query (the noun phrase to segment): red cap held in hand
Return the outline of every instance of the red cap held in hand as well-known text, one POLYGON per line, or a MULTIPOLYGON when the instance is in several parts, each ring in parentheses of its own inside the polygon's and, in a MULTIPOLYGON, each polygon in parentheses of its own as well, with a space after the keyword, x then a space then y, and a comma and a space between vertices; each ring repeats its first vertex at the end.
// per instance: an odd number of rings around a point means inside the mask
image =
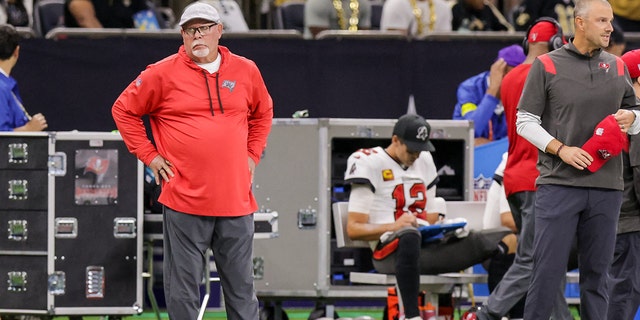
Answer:
POLYGON ((628 142, 627 135, 621 131, 613 115, 608 115, 595 127, 593 136, 582 146, 582 149, 589 153, 593 157, 594 161, 586 168, 591 172, 595 172, 601 168, 608 160, 620 154, 622 150, 628 151, 628 142))

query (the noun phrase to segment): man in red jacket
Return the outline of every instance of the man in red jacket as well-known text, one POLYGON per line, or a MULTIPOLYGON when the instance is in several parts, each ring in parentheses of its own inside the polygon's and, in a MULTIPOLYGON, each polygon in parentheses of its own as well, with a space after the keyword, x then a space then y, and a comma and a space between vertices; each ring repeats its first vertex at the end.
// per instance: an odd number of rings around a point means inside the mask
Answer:
POLYGON ((212 248, 223 288, 228 319, 258 319, 258 302, 255 295, 252 274, 253 212, 258 209, 251 188, 255 168, 265 147, 273 116, 273 103, 258 69, 253 61, 231 53, 227 48, 218 45, 223 29, 218 12, 209 4, 196 2, 186 7, 179 22, 183 43, 177 53, 147 67, 122 93, 113 105, 112 113, 117 126, 129 150, 154 172, 158 184, 162 181, 162 190, 158 201, 164 205, 164 273, 165 296, 169 315, 171 319, 197 319, 199 304, 199 288, 204 268, 206 250, 212 248), (154 142, 149 141, 141 118, 148 114, 154 142))

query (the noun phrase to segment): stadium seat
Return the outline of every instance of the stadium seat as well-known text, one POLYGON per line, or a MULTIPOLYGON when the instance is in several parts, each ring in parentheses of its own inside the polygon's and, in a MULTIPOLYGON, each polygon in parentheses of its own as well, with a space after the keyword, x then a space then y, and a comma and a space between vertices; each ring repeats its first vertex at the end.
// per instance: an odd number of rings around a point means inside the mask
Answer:
POLYGON ((380 28, 381 18, 383 6, 383 2, 372 2, 371 5, 371 29, 374 30, 379 30, 380 28))
POLYGON ((304 2, 293 1, 289 1, 276 8, 276 16, 274 20, 274 24, 276 29, 293 29, 297 30, 302 33, 304 32, 304 2))
POLYGON ((40 37, 44 37, 47 33, 47 32, 56 27, 64 26, 64 0, 39 0, 34 5, 34 27, 36 34, 40 37))

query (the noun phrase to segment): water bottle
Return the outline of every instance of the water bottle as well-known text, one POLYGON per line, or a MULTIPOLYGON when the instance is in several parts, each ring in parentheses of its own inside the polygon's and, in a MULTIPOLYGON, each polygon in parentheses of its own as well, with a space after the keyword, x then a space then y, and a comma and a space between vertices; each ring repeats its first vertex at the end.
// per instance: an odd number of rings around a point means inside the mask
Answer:
POLYGON ((437 317, 435 307, 429 301, 426 306, 424 306, 420 307, 421 314, 421 318, 424 320, 437 320, 437 317))

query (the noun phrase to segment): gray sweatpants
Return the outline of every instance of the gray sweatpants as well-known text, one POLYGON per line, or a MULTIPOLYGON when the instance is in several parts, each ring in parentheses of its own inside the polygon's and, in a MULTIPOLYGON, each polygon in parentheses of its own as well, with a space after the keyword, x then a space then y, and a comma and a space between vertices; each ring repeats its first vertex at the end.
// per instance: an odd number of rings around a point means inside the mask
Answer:
MULTIPOLYGON (((535 227, 535 192, 519 192, 512 195, 508 198, 509 204, 513 215, 518 215, 522 222, 522 227, 518 243, 515 260, 502 279, 489 297, 487 303, 486 308, 479 312, 478 319, 492 319, 499 320, 502 316, 506 315, 513 306, 527 293, 532 275, 533 263, 533 246, 535 227)), ((572 315, 568 308, 564 294, 565 281, 563 281, 556 292, 550 292, 554 295, 552 319, 557 320, 564 320, 573 319, 572 315)))
POLYGON ((617 235, 616 244, 613 263, 610 272, 610 297, 608 315, 608 320, 631 319, 635 316, 640 304, 640 232, 636 231, 617 235))
POLYGON ((546 320, 550 317, 554 299, 549 298, 548 289, 558 287, 565 275, 573 239, 577 234, 580 272, 580 314, 582 320, 599 320, 606 319, 608 304, 608 274, 613 256, 618 217, 622 199, 622 191, 608 189, 575 187, 555 185, 540 185, 536 194, 534 249, 533 254, 534 265, 533 274, 526 301, 524 318, 528 320, 546 320))
POLYGON ((164 236, 164 287, 167 310, 171 320, 197 320, 200 303, 200 288, 203 277, 206 250, 211 247, 223 289, 227 319, 234 320, 258 319, 258 301, 254 291, 252 258, 254 225, 253 215, 234 217, 215 217, 199 216, 181 213, 165 207, 163 232, 164 236))

